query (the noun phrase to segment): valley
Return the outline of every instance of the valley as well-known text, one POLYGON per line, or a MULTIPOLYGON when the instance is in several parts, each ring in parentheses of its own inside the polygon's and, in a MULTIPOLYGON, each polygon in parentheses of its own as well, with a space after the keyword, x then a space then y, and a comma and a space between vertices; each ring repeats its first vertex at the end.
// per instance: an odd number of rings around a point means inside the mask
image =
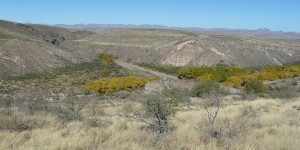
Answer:
POLYGON ((197 149, 250 149, 295 150, 299 148, 300 120, 300 48, 299 39, 286 33, 283 39, 275 32, 264 37, 254 31, 243 32, 245 36, 235 35, 238 33, 205 30, 205 32, 178 28, 117 28, 107 27, 87 28, 63 26, 68 28, 31 24, 16 23, 0 20, 0 149, 180 149, 184 150, 197 149))

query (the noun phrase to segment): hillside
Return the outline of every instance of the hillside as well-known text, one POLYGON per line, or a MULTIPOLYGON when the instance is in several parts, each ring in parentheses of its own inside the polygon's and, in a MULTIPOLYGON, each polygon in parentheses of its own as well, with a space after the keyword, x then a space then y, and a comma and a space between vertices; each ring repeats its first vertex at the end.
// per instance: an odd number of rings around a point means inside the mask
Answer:
POLYGON ((96 28, 91 31, 64 28, 30 24, 23 24, 4 21, 0 21, 0 76, 17 75, 31 72, 42 71, 75 63, 90 61, 96 58, 97 54, 102 53, 109 53, 115 55, 122 61, 126 61, 132 63, 147 63, 159 65, 187 66, 194 65, 204 65, 209 66, 218 64, 237 65, 241 67, 253 66, 254 67, 260 67, 270 65, 283 65, 300 61, 300 39, 284 39, 260 38, 225 35, 217 35, 212 32, 208 33, 204 33, 188 31, 161 29, 138 29, 96 28))
POLYGON ((268 39, 246 38, 230 36, 220 35, 192 33, 190 32, 174 30, 150 29, 106 29, 108 30, 99 29, 97 34, 78 40, 69 41, 64 43, 62 47, 80 52, 83 48, 90 52, 105 52, 113 54, 123 60, 130 60, 137 63, 141 62, 150 63, 154 63, 160 65, 187 66, 190 65, 204 65, 227 64, 231 65, 232 64, 244 67, 249 66, 258 67, 270 65, 281 65, 296 62, 300 60, 300 47, 299 40, 284 40, 268 39))
POLYGON ((9 75, 16 75, 30 72, 41 71, 53 68, 60 67, 67 65, 67 64, 79 62, 75 55, 57 46, 61 45, 60 44, 69 40, 80 39, 92 35, 93 33, 88 31, 70 30, 62 28, 52 27, 41 25, 30 25, 4 21, 0 21, 0 76, 9 75))

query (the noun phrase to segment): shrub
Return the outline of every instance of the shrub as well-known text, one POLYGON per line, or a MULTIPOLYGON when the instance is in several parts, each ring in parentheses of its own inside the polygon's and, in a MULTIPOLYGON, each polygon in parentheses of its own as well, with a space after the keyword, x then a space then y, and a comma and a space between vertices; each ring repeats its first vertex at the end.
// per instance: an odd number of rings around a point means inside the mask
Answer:
POLYGON ((243 82, 243 81, 240 77, 236 76, 231 76, 230 78, 229 76, 225 82, 225 85, 230 87, 239 88, 243 82))
POLYGON ((147 117, 153 121, 148 121, 155 132, 159 133, 159 134, 167 132, 169 127, 169 121, 170 117, 175 115, 177 111, 177 106, 178 108, 180 101, 181 103, 181 97, 178 97, 177 94, 176 90, 173 90, 165 89, 161 92, 152 94, 147 97, 145 103, 143 103, 145 111, 146 111, 146 116, 149 116, 147 117))
POLYGON ((114 61, 114 57, 113 56, 109 54, 101 53, 102 54, 98 54, 100 55, 98 56, 102 65, 110 65, 116 63, 114 61))
POLYGON ((221 87, 220 87, 219 83, 213 80, 208 80, 210 81, 204 81, 200 82, 194 86, 192 91, 192 95, 198 97, 208 96, 216 92, 220 93, 219 92, 221 91, 221 87))
POLYGON ((204 74, 196 78, 197 80, 202 81, 213 80, 214 78, 214 76, 210 74, 204 74))
POLYGON ((246 91, 249 92, 253 91, 255 93, 260 93, 265 92, 267 88, 266 87, 261 81, 251 81, 247 83, 246 86, 246 91))
POLYGON ((83 87, 83 88, 91 90, 97 91, 102 94, 114 93, 115 92, 124 90, 127 91, 133 90, 137 88, 143 87, 146 83, 154 79, 140 77, 132 76, 128 76, 126 77, 118 77, 108 78, 100 80, 97 80, 86 83, 83 87))
POLYGON ((236 66, 227 66, 221 65, 213 67, 199 66, 194 66, 185 68, 180 70, 179 73, 179 78, 194 79, 196 79, 202 81, 211 80, 215 80, 219 82, 224 82, 226 86, 232 87, 240 89, 243 89, 246 83, 256 80, 261 81, 271 81, 280 79, 284 79, 299 76, 300 74, 300 67, 299 63, 294 65, 284 66, 268 66, 263 68, 259 70, 255 70, 252 68, 244 68, 242 69, 236 66))
POLYGON ((82 121, 83 119, 82 110, 89 102, 89 100, 81 100, 77 97, 66 97, 62 102, 62 103, 57 106, 56 104, 52 109, 53 112, 52 113, 56 114, 62 121, 63 124, 67 122, 75 120, 76 121, 82 121))
POLYGON ((101 76, 106 77, 110 75, 110 71, 106 68, 102 69, 99 71, 99 72, 101 76))
POLYGON ((221 66, 209 67, 203 66, 199 67, 195 67, 195 66, 182 69, 179 72, 179 77, 182 78, 192 79, 207 80, 215 80, 219 82, 225 82, 228 77, 233 76, 244 75, 249 74, 254 72, 254 69, 250 68, 248 68, 242 69, 236 66, 231 66, 219 65, 221 66))
POLYGON ((257 112, 253 107, 249 106, 244 107, 239 114, 234 117, 228 118, 221 118, 217 115, 220 107, 218 102, 215 107, 217 107, 215 111, 209 112, 207 107, 206 110, 208 114, 207 117, 200 122, 201 128, 209 137, 216 138, 220 140, 221 141, 228 140, 231 138, 233 138, 239 134, 246 132, 250 129, 260 124, 259 119, 257 116, 257 112))

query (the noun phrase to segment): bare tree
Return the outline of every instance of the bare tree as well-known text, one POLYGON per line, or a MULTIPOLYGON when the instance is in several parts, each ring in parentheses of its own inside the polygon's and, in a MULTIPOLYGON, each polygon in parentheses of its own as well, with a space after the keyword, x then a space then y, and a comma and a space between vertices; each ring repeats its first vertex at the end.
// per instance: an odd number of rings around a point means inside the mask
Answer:
POLYGON ((214 93, 212 97, 214 98, 210 99, 210 104, 206 105, 204 108, 207 114, 207 116, 208 122, 203 121, 202 123, 207 127, 209 128, 205 129, 204 129, 207 133, 213 137, 217 137, 219 136, 221 132, 221 127, 218 131, 215 127, 215 122, 218 116, 218 115, 220 108, 220 100, 218 95, 216 94, 218 93, 214 93))

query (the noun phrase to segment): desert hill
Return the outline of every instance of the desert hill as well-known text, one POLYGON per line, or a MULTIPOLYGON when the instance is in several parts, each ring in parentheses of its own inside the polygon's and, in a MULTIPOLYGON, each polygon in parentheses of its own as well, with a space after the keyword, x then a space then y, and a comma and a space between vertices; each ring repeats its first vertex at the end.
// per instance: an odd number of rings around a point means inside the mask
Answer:
POLYGON ((284 40, 268 39, 246 38, 224 35, 202 34, 176 30, 154 29, 107 29, 110 31, 105 33, 102 29, 95 31, 99 33, 82 39, 65 42, 62 46, 63 47, 77 51, 84 49, 89 52, 94 51, 99 51, 113 54, 124 60, 129 60, 136 62, 154 63, 160 65, 186 66, 191 65, 211 65, 220 64, 237 65, 243 67, 251 66, 256 67, 271 65, 281 65, 296 62, 300 60, 300 47, 299 40, 284 40))
POLYGON ((137 29, 127 28, 95 28, 91 31, 76 29, 70 29, 59 27, 31 24, 24 24, 5 21, 0 22, 0 76, 17 75, 32 72, 41 71, 64 66, 70 64, 90 61, 96 58, 97 54, 102 53, 109 53, 115 55, 122 61, 126 61, 132 63, 148 63, 160 65, 186 66, 195 65, 204 65, 209 66, 218 64, 237 65, 241 67, 253 66, 254 67, 260 67, 270 65, 283 65, 300 61, 300 39, 287 39, 261 38, 230 35, 219 35, 212 32, 208 32, 204 33, 200 32, 164 29, 149 29, 141 28, 137 29))
POLYGON ((57 47, 62 43, 69 40, 80 39, 93 34, 93 33, 89 31, 71 30, 62 28, 45 26, 43 25, 30 25, 11 22, 3 21, 1 19, 0 24, 0 76, 9 75, 16 75, 30 72, 41 71, 46 70, 52 68, 61 67, 67 64, 79 62, 72 53, 57 47))

